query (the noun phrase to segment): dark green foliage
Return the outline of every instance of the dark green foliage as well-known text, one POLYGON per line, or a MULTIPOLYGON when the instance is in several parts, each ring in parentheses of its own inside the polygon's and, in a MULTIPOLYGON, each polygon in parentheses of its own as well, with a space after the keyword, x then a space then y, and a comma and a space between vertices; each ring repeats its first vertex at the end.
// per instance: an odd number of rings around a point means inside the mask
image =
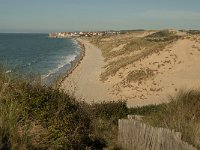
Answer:
POLYGON ((109 102, 103 102, 98 104, 94 104, 93 106, 95 115, 97 117, 106 119, 111 120, 116 123, 118 120, 118 119, 126 117, 128 114, 128 109, 125 101, 120 101, 116 102, 113 101, 109 102))
POLYGON ((102 149, 102 148, 110 145, 110 142, 116 143, 117 135, 117 121, 118 119, 126 116, 128 112, 128 108, 126 106, 126 102, 111 102, 91 105, 91 106, 85 103, 76 101, 73 97, 71 97, 59 90, 48 87, 42 86, 41 83, 33 80, 14 80, 1 71, 0 76, 0 95, 1 107, 5 109, 1 109, 1 113, 0 117, 4 119, 0 134, 1 134, 1 142, 0 147, 11 149, 37 149, 41 150, 46 149, 73 150, 83 150, 88 148, 93 149, 102 149))
POLYGON ((113 146, 117 144, 117 136, 118 124, 117 126, 118 119, 122 118, 127 117, 128 111, 128 109, 125 101, 118 101, 114 102, 114 101, 112 102, 105 102, 92 104, 91 109, 90 111, 92 115, 93 133, 98 139, 102 139, 101 142, 105 144, 108 150, 109 149, 113 147, 113 146))
POLYGON ((157 42, 164 41, 171 41, 175 39, 177 39, 180 37, 176 35, 171 31, 167 30, 162 30, 164 31, 160 31, 152 34, 145 37, 146 40, 151 41, 157 42))
POLYGON ((52 89, 43 87, 39 85, 33 85, 25 83, 23 84, 21 89, 23 93, 19 100, 21 100, 21 103, 25 103, 22 105, 26 106, 26 110, 28 114, 28 118, 34 120, 38 120, 42 125, 48 129, 50 141, 49 142, 53 149, 84 149, 87 145, 85 139, 89 139, 90 125, 90 119, 86 113, 75 99, 71 98, 67 95, 57 90, 52 89))
POLYGON ((186 32, 193 35, 198 34, 196 35, 200 34, 200 30, 190 30, 186 31, 186 32))
POLYGON ((158 105, 149 105, 140 107, 130 108, 129 109, 128 114, 131 115, 138 115, 145 116, 155 113, 157 113, 161 110, 166 107, 166 104, 162 104, 158 105))
MULTIPOLYGON (((40 83, 34 82, 28 82, 24 81, 14 80, 8 83, 9 79, 7 81, 2 72, 0 81, 3 86, 1 89, 1 94, 3 90, 4 95, 0 95, 1 104, 5 103, 3 101, 7 102, 4 104, 9 108, 8 111, 10 114, 8 119, 5 118, 4 124, 8 124, 9 126, 4 127, 1 132, 2 140, 8 139, 8 145, 10 140, 10 134, 17 133, 24 127, 27 122, 35 123, 41 126, 41 128, 45 130, 46 134, 42 139, 45 144, 45 147, 40 147, 41 145, 33 142, 32 137, 28 134, 28 141, 26 145, 30 149, 49 149, 47 148, 56 149, 74 149, 76 150, 81 149, 85 149, 88 145, 89 142, 93 142, 90 137, 91 127, 91 120, 88 114, 82 107, 81 103, 78 103, 74 98, 70 97, 66 94, 58 90, 42 86, 40 83), (2 133, 2 132, 6 127, 7 131, 6 134, 2 133), (13 107, 15 102, 17 104, 15 110, 13 107), (14 128, 11 126, 16 126, 15 131, 10 130, 14 128), (17 120, 12 120, 13 115, 17 120), (19 109, 22 110, 18 113, 17 113, 19 109)), ((14 134, 13 138, 17 139, 17 134, 14 134)), ((30 132, 35 132, 37 131, 32 131, 31 126, 29 129, 30 132)), ((12 144, 16 144, 17 143, 10 142, 12 148, 12 144)), ((3 142, 3 146, 7 143, 3 142)))

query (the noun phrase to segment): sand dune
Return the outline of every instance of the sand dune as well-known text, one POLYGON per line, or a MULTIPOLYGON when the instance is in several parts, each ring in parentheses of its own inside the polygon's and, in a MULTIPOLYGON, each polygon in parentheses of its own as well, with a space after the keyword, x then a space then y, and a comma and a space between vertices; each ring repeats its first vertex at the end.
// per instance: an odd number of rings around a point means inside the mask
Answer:
MULTIPOLYGON (((161 51, 157 53, 152 54, 140 61, 138 61, 125 67, 120 69, 114 76, 110 76, 105 82, 100 81, 100 74, 105 71, 103 68, 106 64, 101 54, 101 50, 96 47, 87 41, 88 40, 78 39, 85 45, 86 51, 86 55, 79 66, 75 69, 71 75, 63 81, 61 88, 75 96, 80 99, 83 99, 87 102, 95 102, 113 100, 127 100, 129 107, 135 106, 139 106, 151 104, 158 104, 163 102, 167 102, 167 96, 177 93, 179 89, 184 88, 199 88, 200 82, 200 66, 199 68, 200 60, 200 47, 199 36, 184 36, 184 37, 175 42, 168 45, 161 51), (142 80, 141 82, 130 82, 128 83, 125 79, 129 72, 142 68, 148 68, 154 71, 154 76, 146 80, 142 80)), ((113 49, 117 52, 118 49, 123 48, 124 45, 121 45, 113 49)))

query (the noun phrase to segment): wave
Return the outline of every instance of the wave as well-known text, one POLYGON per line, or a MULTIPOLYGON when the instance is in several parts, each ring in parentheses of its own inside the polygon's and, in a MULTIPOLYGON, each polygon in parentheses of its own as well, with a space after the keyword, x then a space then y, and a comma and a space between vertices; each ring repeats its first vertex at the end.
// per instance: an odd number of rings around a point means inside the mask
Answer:
POLYGON ((62 59, 57 66, 53 69, 49 70, 47 74, 41 76, 41 79, 44 80, 50 76, 56 73, 57 72, 58 72, 64 67, 67 65, 70 65, 73 60, 74 62, 75 58, 76 60, 77 54, 72 54, 74 55, 69 55, 62 58, 62 59))
POLYGON ((75 48, 80 50, 81 48, 81 47, 77 40, 73 39, 72 40, 73 46, 77 47, 75 48))
POLYGON ((12 72, 12 70, 7 70, 5 73, 7 74, 12 72))

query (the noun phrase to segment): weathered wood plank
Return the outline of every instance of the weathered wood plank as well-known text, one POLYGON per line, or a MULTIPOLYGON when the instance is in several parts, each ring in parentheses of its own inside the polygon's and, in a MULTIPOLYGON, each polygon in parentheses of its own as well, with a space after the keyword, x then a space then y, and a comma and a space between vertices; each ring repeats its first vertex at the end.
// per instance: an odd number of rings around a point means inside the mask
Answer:
POLYGON ((131 150, 197 150, 197 149, 185 142, 181 140, 181 133, 171 130, 162 128, 158 128, 152 127, 141 122, 140 119, 135 120, 134 118, 138 118, 138 116, 134 117, 135 116, 128 116, 129 119, 122 119, 118 121, 118 142, 124 149, 131 150))

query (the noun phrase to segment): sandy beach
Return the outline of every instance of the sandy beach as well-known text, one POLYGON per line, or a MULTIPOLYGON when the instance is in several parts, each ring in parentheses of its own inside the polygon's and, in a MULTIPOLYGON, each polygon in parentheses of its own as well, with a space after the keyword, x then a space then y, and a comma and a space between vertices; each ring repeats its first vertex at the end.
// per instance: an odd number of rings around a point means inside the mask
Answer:
POLYGON ((84 57, 78 66, 73 71, 62 83, 60 88, 79 99, 79 100, 83 100, 89 103, 92 102, 99 102, 104 101, 117 100, 117 97, 109 93, 109 88, 113 87, 112 86, 111 84, 101 82, 100 79, 100 75, 103 70, 104 64, 105 66, 104 58, 102 57, 101 50, 87 41, 82 39, 76 39, 80 42, 85 45, 85 55, 84 57))
MULTIPOLYGON (((120 69, 114 76, 110 76, 105 82, 100 81, 100 76, 104 71, 106 65, 112 60, 104 61, 104 57, 102 55, 102 51, 88 41, 84 39, 78 39, 85 47, 85 55, 83 59, 77 67, 73 71, 62 83, 60 88, 79 99, 88 102, 114 101, 119 100, 126 100, 129 107, 140 106, 152 104, 157 104, 165 102, 168 102, 168 96, 176 94, 179 90, 184 88, 188 89, 199 88, 200 80, 199 76, 200 72, 199 66, 200 62, 200 51, 199 53, 200 48, 199 37, 185 36, 187 37, 182 38, 177 41, 170 44, 165 47, 161 52, 152 54, 141 61, 138 61, 125 67, 120 69), (127 82, 126 78, 129 73, 134 70, 140 69, 141 68, 149 68, 154 71, 154 77, 140 82, 127 82)), ((123 48, 124 45, 120 45, 120 46, 113 48, 112 52, 113 51, 117 51, 123 48)), ((114 57, 113 60, 119 60, 122 56, 114 57)), ((135 55, 131 53, 130 55, 135 55)))

